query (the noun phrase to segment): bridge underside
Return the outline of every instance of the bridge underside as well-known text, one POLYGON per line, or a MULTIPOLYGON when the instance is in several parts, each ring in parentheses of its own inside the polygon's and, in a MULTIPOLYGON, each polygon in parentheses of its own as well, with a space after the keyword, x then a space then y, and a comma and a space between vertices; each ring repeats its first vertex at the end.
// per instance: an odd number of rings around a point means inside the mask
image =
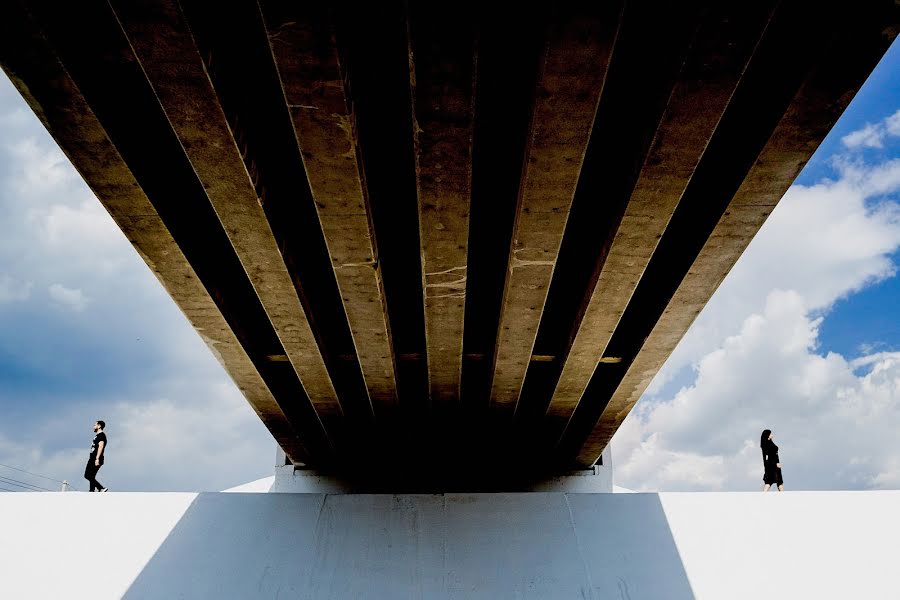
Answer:
POLYGON ((126 0, 63 2, 21 0, 0 7, 0 58, 3 68, 241 390, 292 461, 313 466, 406 472, 426 464, 463 472, 548 472, 592 465, 673 349, 889 46, 898 29, 895 2, 595 2, 593 10, 490 11, 481 3, 454 3, 442 13, 426 10, 425 3, 353 5, 276 1, 126 0))

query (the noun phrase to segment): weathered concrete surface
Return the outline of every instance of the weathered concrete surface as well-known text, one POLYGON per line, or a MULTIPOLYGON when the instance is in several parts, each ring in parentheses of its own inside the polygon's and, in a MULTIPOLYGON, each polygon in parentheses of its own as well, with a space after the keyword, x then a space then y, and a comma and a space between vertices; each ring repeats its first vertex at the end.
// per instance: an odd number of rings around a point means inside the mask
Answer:
POLYGON ((21 599, 68 598, 487 598, 677 600, 756 599, 762 592, 768 598, 799 599, 891 598, 900 587, 900 574, 894 565, 900 537, 900 523, 895 514, 900 492, 756 492, 752 493, 576 494, 546 493, 514 494, 352 495, 233 493, 228 494, 50 493, 0 494, 0 575, 6 595, 21 599), (103 581, 83 586, 84 574, 100 570, 103 581), (84 548, 102 548, 102 566, 95 553, 84 548))
POLYGON ((591 431, 578 453, 577 464, 593 464, 678 343, 814 152, 869 74, 859 68, 860 64, 875 64, 887 49, 897 34, 897 28, 884 30, 876 21, 848 22, 843 36, 826 49, 818 49, 798 91, 791 100, 786 110, 680 284, 591 431))
POLYGON ((542 61, 534 105, 506 279, 497 340, 490 397, 491 405, 503 413, 511 415, 515 410, 533 347, 592 127, 618 30, 620 7, 618 2, 611 2, 598 9, 598 14, 551 26, 542 61))
POLYGON ((459 476, 481 468, 487 486, 498 464, 539 477, 591 464, 897 33, 900 8, 891 0, 829 4, 784 0, 769 19, 772 3, 746 3, 738 8, 698 3, 673 4, 661 12, 654 2, 607 2, 583 12, 555 7, 539 23, 523 18, 514 43, 503 37, 504 14, 482 14, 469 3, 442 16, 405 4, 390 12, 238 0, 220 5, 190 0, 154 0, 71 3, 16 0, 0 7, 1 65, 291 457, 298 462, 352 472, 363 455, 384 472, 459 476), (461 378, 473 401, 460 407, 461 378), (490 72, 504 85, 484 85, 490 72), (480 218, 469 218, 472 197, 480 218))
POLYGON ((430 398, 437 408, 458 404, 462 358, 471 184, 473 130, 476 66, 475 23, 464 6, 444 14, 440 11, 413 11, 410 21, 409 53, 421 249, 425 323, 430 398))
POLYGON ((333 26, 325 8, 271 1, 260 3, 273 53, 302 154, 307 175, 329 251, 368 392, 377 413, 387 413, 397 407, 396 371, 382 279, 356 133, 356 118, 346 84, 334 37, 333 26))
POLYGON ((291 276, 281 255, 270 225, 241 156, 243 150, 239 148, 207 74, 186 20, 177 2, 164 0, 127 1, 111 3, 134 51, 213 206, 284 347, 286 353, 312 402, 322 417, 340 416, 343 412, 291 276), (167 31, 167 35, 159 36, 161 30, 167 31))
POLYGON ((110 214, 229 374, 280 445, 295 461, 309 461, 309 455, 297 433, 205 287, 189 263, 156 210, 113 145, 104 129, 43 35, 28 15, 10 6, 6 8, 8 18, 0 19, 0 54, 7 74, 110 214))
MULTIPOLYGON (((568 419, 579 402, 654 251, 717 126, 765 28, 773 2, 722 6, 714 8, 701 24, 678 78, 656 132, 655 137, 585 308, 547 412, 554 419, 568 419)), ((607 357, 611 362, 623 357, 607 357)))

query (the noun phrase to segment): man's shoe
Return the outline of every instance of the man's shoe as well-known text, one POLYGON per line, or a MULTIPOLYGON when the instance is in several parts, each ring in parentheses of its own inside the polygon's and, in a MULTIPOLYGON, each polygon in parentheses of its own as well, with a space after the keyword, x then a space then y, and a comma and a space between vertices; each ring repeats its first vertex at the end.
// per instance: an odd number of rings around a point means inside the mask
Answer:
POLYGON ((107 492, 109 491, 108 488, 103 488, 99 491, 103 492, 107 492))

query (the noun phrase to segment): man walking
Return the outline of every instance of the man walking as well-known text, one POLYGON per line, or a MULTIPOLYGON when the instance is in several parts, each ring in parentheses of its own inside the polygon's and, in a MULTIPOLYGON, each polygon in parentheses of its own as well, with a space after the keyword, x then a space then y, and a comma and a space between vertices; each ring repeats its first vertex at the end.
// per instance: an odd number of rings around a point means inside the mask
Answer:
POLYGON ((85 470, 84 476, 90 483, 90 492, 98 491, 101 492, 108 492, 107 488, 103 487, 96 479, 96 475, 100 468, 104 463, 104 457, 107 440, 106 434, 102 431, 105 427, 105 421, 99 420, 94 423, 93 428, 95 435, 92 441, 89 458, 85 470))

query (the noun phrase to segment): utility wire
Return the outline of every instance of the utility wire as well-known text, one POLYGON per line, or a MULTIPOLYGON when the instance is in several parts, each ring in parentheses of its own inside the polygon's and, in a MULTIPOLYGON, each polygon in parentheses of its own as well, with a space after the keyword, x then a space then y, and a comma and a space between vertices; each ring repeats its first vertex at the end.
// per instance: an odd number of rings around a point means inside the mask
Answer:
POLYGON ((0 483, 2 483, 19 487, 24 488, 30 491, 52 491, 50 490, 39 486, 35 486, 31 484, 14 479, 4 477, 0 476, 0 483))
MULTIPOLYGON (((26 485, 21 485, 16 483, 10 482, 2 481, 2 483, 6 483, 8 485, 13 485, 17 487, 22 488, 26 491, 37 491, 39 490, 34 490, 25 486, 26 485)), ((14 490, 17 491, 24 491, 22 490, 14 490)))
POLYGON ((14 467, 0 463, 0 467, 4 467, 38 477, 52 481, 58 483, 66 483, 63 481, 59 480, 48 477, 31 472, 20 468, 14 467))
POLYGON ((14 485, 35 491, 53 491, 53 490, 14 479, 0 476, 0 482, 14 485))
POLYGON ((15 492, 18 490, 14 490, 0 486, 0 490, 3 490, 9 492, 15 492))

